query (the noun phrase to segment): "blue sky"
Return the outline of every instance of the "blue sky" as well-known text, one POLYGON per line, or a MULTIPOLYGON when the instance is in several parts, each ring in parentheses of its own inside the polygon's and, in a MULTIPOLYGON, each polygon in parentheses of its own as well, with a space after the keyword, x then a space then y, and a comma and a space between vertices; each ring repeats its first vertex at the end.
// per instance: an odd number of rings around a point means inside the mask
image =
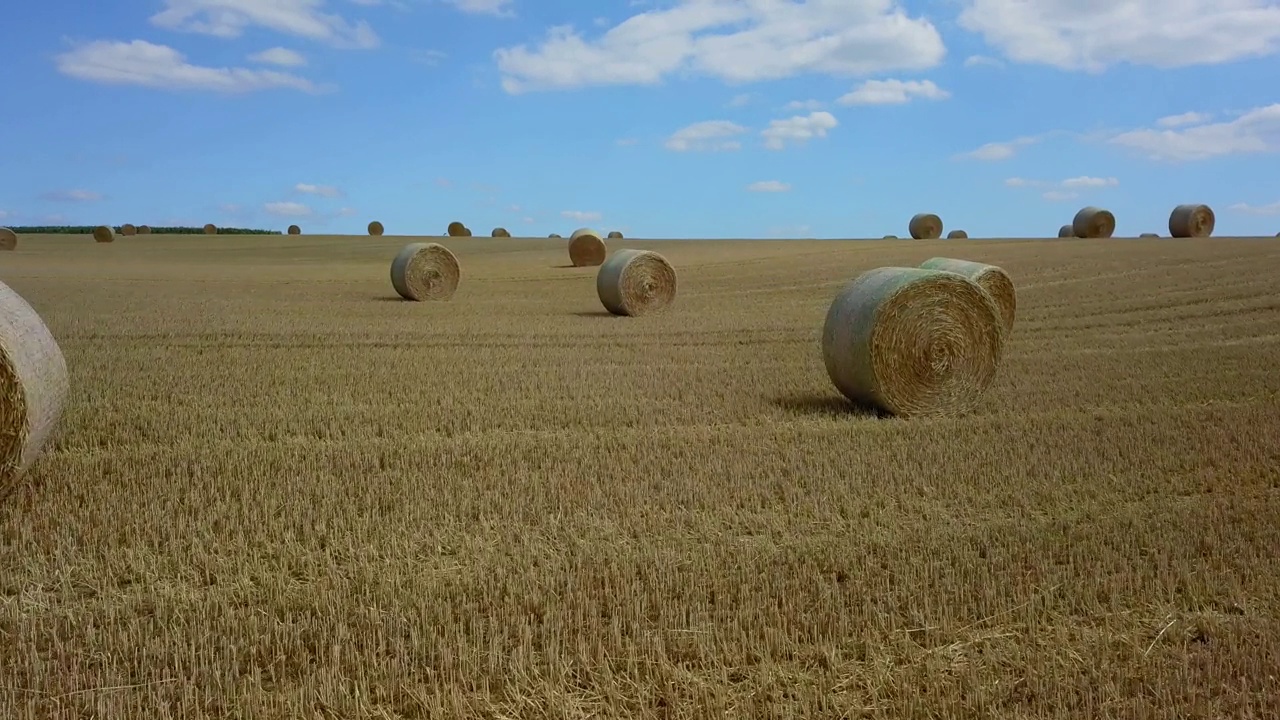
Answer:
POLYGON ((983 236, 1053 235, 1082 205, 1099 204, 1118 215, 1117 234, 1166 233, 1168 213, 1178 202, 1207 202, 1218 212, 1217 235, 1280 232, 1280 62, 1280 5, 1274 0, 911 0, 236 0, 12 0, 2 12, 7 60, 0 87, 9 110, 0 115, 0 224, 219 224, 346 233, 379 219, 391 234, 438 234, 456 218, 481 235, 500 225, 517 235, 565 234, 584 224, 637 237, 862 237, 905 232, 915 212, 938 212, 948 226, 983 236))

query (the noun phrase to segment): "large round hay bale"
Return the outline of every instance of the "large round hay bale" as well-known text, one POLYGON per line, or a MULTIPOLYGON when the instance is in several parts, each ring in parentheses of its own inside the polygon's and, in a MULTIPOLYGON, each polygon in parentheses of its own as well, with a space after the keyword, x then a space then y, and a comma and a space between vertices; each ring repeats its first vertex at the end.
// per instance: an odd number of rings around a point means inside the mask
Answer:
POLYGON ((959 229, 948 232, 947 237, 949 239, 966 239, 969 237, 966 231, 959 229))
POLYGON ((611 231, 607 234, 607 238, 612 239, 624 239, 624 235, 620 231, 611 231))
POLYGON ((147 225, 143 225, 138 227, 138 234, 143 235, 148 235, 152 233, 152 228, 147 225))
POLYGON ((0 281, 0 496, 7 494, 37 459, 58 425, 68 393, 68 374, 64 357, 56 341, 34 309, 21 296, 0 281))
POLYGON ((616 252, 602 264, 597 275, 597 291, 602 304, 612 314, 634 317, 659 312, 674 302, 677 288, 676 274, 672 265, 661 255, 653 251, 624 249, 616 252))
POLYGON ((301 228, 295 224, 291 224, 287 229, 287 235, 301 235, 301 228))
POLYGON ((95 241, 99 243, 109 243, 114 241, 114 231, 108 226, 103 225, 95 227, 92 233, 92 236, 95 241))
POLYGON ((511 234, 505 228, 499 227, 495 227, 491 233, 491 237, 496 238, 510 238, 511 234))
POLYGON ((453 237, 461 237, 470 235, 464 224, 458 221, 452 221, 447 227, 447 235, 453 237))
POLYGON ((943 224, 941 219, 937 214, 920 213, 913 216, 909 223, 909 231, 912 238, 917 239, 937 239, 941 237, 943 230, 943 224))
POLYGON ((456 258, 450 250, 437 243, 409 243, 397 254, 392 263, 390 273, 393 286, 399 295, 405 299, 417 301, 430 300, 448 300, 456 293, 460 277, 460 267, 456 258))
POLYGON ((972 410, 997 373, 1006 339, 997 305, 992 297, 976 283, 956 273, 918 268, 883 267, 864 272, 837 295, 830 307, 823 327, 822 348, 826 371, 838 390, 853 402, 899 417, 961 413, 972 410))
POLYGON ((1201 204, 1182 204, 1175 207, 1171 213, 1168 224, 1171 237, 1176 238, 1206 238, 1211 236, 1215 225, 1215 214, 1209 206, 1201 204))
POLYGON ((571 264, 576 267, 599 266, 604 263, 607 253, 606 245, 597 232, 589 228, 579 228, 572 233, 569 240, 568 248, 571 264))
POLYGON ((1116 221, 1114 216, 1110 211, 1092 206, 1087 206, 1078 211, 1072 222, 1072 230, 1075 237, 1087 239, 1100 239, 1111 238, 1115 231, 1116 221))
POLYGON ((1013 330, 1016 314, 1016 289, 1010 277, 1001 267, 960 259, 941 257, 935 257, 922 262, 920 267, 926 269, 952 272, 966 277, 988 292, 998 307, 1005 332, 1013 330))
POLYGON ((15 250, 17 246, 18 240, 17 234, 7 227, 0 227, 0 251, 5 250, 15 250))
POLYGON ((380 236, 384 234, 384 227, 382 223, 376 220, 369 223, 367 227, 368 234, 372 236, 380 236))
POLYGON ((218 230, 217 226, 211 223, 209 223, 203 226, 203 232, 210 235, 217 234, 218 230))
POLYGON ((137 227, 131 224, 127 223, 120 227, 120 234, 124 236, 135 236, 137 233, 137 227))
POLYGON ((1061 226, 1058 232, 1058 238, 1064 238, 1075 237, 1073 228, 1071 224, 1066 224, 1061 226))

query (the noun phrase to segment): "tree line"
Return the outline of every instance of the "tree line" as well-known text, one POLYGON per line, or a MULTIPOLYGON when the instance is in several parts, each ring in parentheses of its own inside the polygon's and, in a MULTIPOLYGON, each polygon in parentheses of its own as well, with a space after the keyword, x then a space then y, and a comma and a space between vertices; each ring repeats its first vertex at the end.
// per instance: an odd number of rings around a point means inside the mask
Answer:
MULTIPOLYGON (((96 226, 8 226, 10 230, 17 234, 91 234, 96 226)), ((282 231, 249 228, 217 227, 217 234, 234 235, 282 235, 282 231)), ((191 227, 175 226, 171 227, 151 226, 152 234, 172 235, 177 234, 204 234, 203 227, 191 227)), ((116 233, 121 233, 121 226, 111 226, 116 233)))

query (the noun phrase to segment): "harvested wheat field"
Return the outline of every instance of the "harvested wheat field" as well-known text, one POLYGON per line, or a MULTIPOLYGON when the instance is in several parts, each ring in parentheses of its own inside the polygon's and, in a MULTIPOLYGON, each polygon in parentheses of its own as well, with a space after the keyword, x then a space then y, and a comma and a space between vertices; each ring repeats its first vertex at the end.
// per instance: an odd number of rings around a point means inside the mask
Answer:
POLYGON ((1280 244, 1273 239, 802 241, 627 241, 627 248, 658 251, 679 270, 680 300, 651 317, 613 317, 599 304, 595 267, 567 268, 564 240, 449 239, 466 277, 449 303, 402 303, 387 281, 388 264, 410 238, 221 236, 212 245, 162 235, 100 253, 83 251, 83 238, 30 237, 0 265, 0 277, 40 312, 66 356, 72 387, 58 437, 0 509, 0 716, 7 718, 841 718, 1260 718, 1280 714, 1280 459, 1280 244), (876 267, 913 267, 937 255, 1001 266, 1016 283, 1018 320, 993 381, 968 417, 889 420, 852 410, 825 372, 819 340, 832 298, 858 274, 876 267))

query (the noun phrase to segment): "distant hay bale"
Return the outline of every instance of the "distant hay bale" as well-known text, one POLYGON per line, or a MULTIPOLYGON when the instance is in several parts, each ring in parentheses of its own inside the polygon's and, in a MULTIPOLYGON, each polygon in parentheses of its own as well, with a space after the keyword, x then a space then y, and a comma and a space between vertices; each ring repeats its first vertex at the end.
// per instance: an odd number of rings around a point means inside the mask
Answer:
POLYGON ((1092 206, 1087 206, 1078 211, 1072 222, 1072 230, 1075 237, 1086 239, 1100 239, 1111 238, 1115 230, 1116 221, 1114 216, 1110 211, 1092 206))
POLYGON ((1139 235, 1140 238, 1157 238, 1160 236, 1156 233, 1146 232, 1139 235))
POLYGON ((886 234, 888 235, 884 235, 882 239, 891 240, 895 240, 899 239, 898 236, 891 234, 886 234))
POLYGON ((1074 232, 1072 225, 1068 224, 1060 227, 1058 233, 1058 237, 1061 238, 1075 237, 1074 232))
POLYGON ((569 240, 568 248, 571 264, 576 267, 599 266, 604 263, 607 253, 606 245, 597 232, 589 228, 579 228, 572 233, 569 240))
POLYGON ((1171 213, 1168 224, 1171 237, 1176 238, 1206 238, 1211 236, 1215 226, 1215 215, 1212 209, 1206 205, 1198 204, 1182 204, 1175 207, 1171 213))
POLYGON ((0 281, 0 497, 12 489, 41 454, 60 421, 68 392, 68 374, 64 357, 56 341, 34 309, 21 296, 0 281))
POLYGON ((999 310, 1004 330, 1008 333, 1013 330, 1016 314, 1016 288, 1010 276, 1001 268, 997 266, 960 259, 941 257, 933 257, 921 263, 919 267, 926 269, 952 272, 961 275, 974 282, 991 296, 999 310))
POLYGON ((287 234, 292 235, 301 235, 301 230, 299 226, 294 224, 287 227, 287 234))
POLYGON ((550 233, 547 238, 554 238, 558 239, 562 237, 562 236, 557 233, 550 233))
POLYGON ((1003 352, 1005 338, 999 310, 989 293, 972 281, 956 273, 920 268, 883 267, 864 272, 839 293, 829 308, 823 328, 822 351, 828 375, 839 391, 853 402, 901 417, 963 413, 973 409, 996 375, 1003 352))
POLYGON ((937 239, 941 237, 943 230, 943 223, 938 215, 926 213, 920 213, 913 216, 909 223, 909 234, 914 239, 937 239))
POLYGON ((453 221, 447 227, 447 235, 453 237, 459 237, 468 236, 469 232, 463 223, 457 221, 453 221))
POLYGON ((114 241, 114 233, 110 226, 96 226, 92 232, 92 236, 95 241, 99 243, 109 243, 114 241))
POLYGON ((152 228, 147 225, 143 225, 138 227, 138 234, 143 235, 148 235, 152 233, 152 228))
POLYGON ((121 226, 120 231, 121 235, 126 236, 135 236, 137 233, 137 227, 131 224, 127 223, 121 226))
POLYGON ((384 232, 384 227, 381 222, 375 220, 369 223, 367 227, 368 234, 372 236, 381 236, 384 232))
POLYGON ((496 238, 511 238, 511 233, 504 228, 500 227, 495 227, 491 233, 491 237, 496 238))
POLYGON ((969 237, 966 231, 958 229, 950 231, 947 235, 947 239, 966 239, 969 237))
POLYGON ((16 233, 7 227, 0 227, 0 251, 11 250, 15 250, 18 243, 18 238, 16 233))
POLYGON ((602 304, 611 314, 634 317, 660 312, 674 301, 677 288, 677 280, 674 268, 662 255, 652 251, 629 249, 623 249, 616 252, 602 264, 597 275, 597 291, 602 304))
POLYGON ((209 223, 203 226, 203 232, 210 235, 217 234, 218 228, 213 223, 209 223))
POLYGON ((610 239, 624 239, 623 233, 616 231, 610 231, 607 236, 610 239))
POLYGON ((390 273, 393 286, 399 295, 405 299, 417 301, 430 300, 448 300, 456 293, 460 277, 460 267, 454 254, 444 246, 437 243, 409 243, 399 252, 392 262, 390 273))

